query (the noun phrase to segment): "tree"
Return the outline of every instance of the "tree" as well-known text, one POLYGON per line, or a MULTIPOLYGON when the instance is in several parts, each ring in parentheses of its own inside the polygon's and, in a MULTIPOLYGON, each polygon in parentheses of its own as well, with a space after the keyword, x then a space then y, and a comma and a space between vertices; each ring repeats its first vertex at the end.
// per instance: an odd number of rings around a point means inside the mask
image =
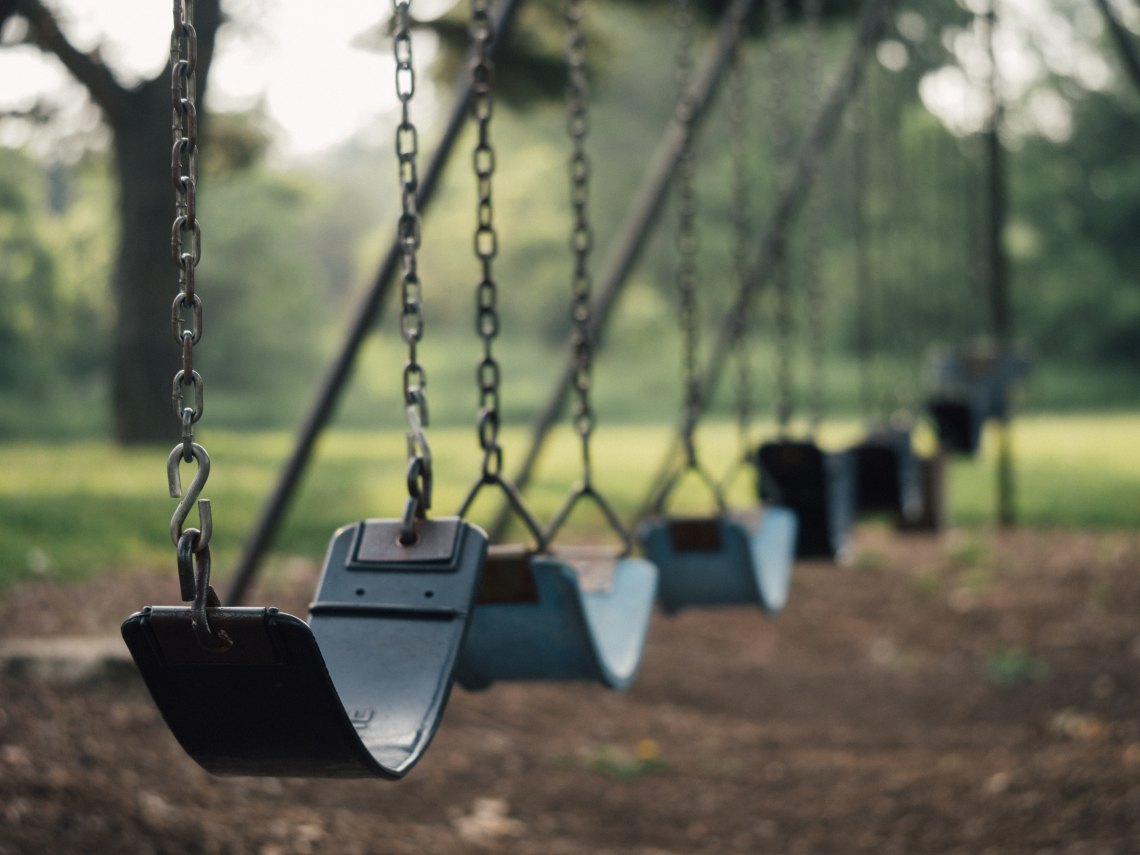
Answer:
MULTIPOLYGON (((88 54, 76 48, 61 30, 53 12, 39 0, 0 0, 0 25, 14 14, 28 21, 26 41, 55 56, 86 89, 110 129, 117 190, 119 233, 111 286, 117 315, 111 351, 113 425, 116 439, 123 443, 158 442, 175 434, 174 417, 167 403, 178 350, 167 330, 175 278, 169 250, 174 195, 169 180, 171 151, 169 70, 128 89, 120 83, 95 50, 88 54)), ((217 32, 223 20, 219 0, 197 0, 195 25, 198 43, 197 81, 199 101, 206 91, 217 32)))

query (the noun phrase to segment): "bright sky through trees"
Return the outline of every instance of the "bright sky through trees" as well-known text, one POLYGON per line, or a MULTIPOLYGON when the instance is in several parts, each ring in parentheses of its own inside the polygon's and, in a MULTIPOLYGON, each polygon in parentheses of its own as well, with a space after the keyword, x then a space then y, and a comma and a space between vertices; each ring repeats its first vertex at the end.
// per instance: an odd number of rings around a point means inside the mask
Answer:
MULTIPOLYGON (((390 49, 377 35, 390 12, 390 4, 369 0, 337 0, 334 10, 305 3, 240 0, 225 5, 232 22, 222 28, 208 96, 214 109, 243 109, 262 102, 270 118, 281 128, 285 152, 303 154, 332 146, 367 128, 396 107, 390 49)), ((55 0, 50 5, 59 12, 62 29, 81 50, 98 50, 124 84, 156 74, 167 60, 171 24, 171 3, 155 0, 55 0)), ((95 116, 83 116, 76 106, 86 100, 57 60, 30 46, 0 49, 0 111, 29 110, 39 98, 61 107, 67 125, 92 126, 95 116)), ((420 31, 415 44, 417 63, 429 63, 435 47, 431 33, 420 31)), ((422 0, 416 3, 416 16, 427 19, 449 6, 448 0, 422 0)), ((430 87, 424 86, 416 109, 426 116, 433 106, 430 87)), ((20 140, 0 139, 0 143, 14 144, 20 140)), ((17 34, 6 33, 7 42, 17 34)))
MULTIPOLYGON (((280 130, 278 150, 290 155, 318 152, 372 128, 389 128, 388 114, 395 109, 391 59, 380 35, 390 4, 373 0, 337 0, 334 8, 279 0, 232 0, 225 6, 232 22, 221 30, 209 96, 214 109, 245 109, 260 103, 280 130)), ((1061 141, 1071 132, 1071 111, 1065 98, 1052 87, 1039 85, 1048 75, 1071 79, 1084 89, 1103 89, 1114 75, 1097 42, 1104 24, 1094 5, 1083 0, 1003 0, 1002 28, 998 38, 1000 72, 1008 101, 1018 102, 1009 112, 1007 129, 1015 135, 1040 134, 1061 141)), ((124 83, 155 74, 166 60, 171 16, 170 3, 152 0, 52 0, 66 34, 83 50, 98 49, 124 83)), ((99 129, 98 117, 57 61, 32 47, 8 47, 0 51, 0 111, 29 110, 39 99, 56 107, 68 134, 89 135, 99 129)), ((978 131, 984 120, 984 98, 976 97, 988 64, 976 32, 961 31, 944 34, 965 69, 947 68, 928 76, 921 93, 925 103, 959 133, 978 131)), ((931 37, 916 11, 903 11, 898 21, 902 35, 914 40, 931 37)), ((442 13, 454 0, 417 0, 414 13, 423 20, 442 13)), ((416 37, 416 60, 424 68, 436 49, 430 34, 422 30, 416 37)), ((435 108, 432 89, 422 74, 417 111, 425 117, 435 108)), ((0 129, 0 144, 18 145, 26 141, 27 131, 9 123, 0 129)), ((1140 29, 1140 7, 1118 2, 1115 6, 1128 27, 1140 29)), ((901 57, 888 43, 879 50, 879 60, 889 67, 901 57)), ((22 22, 12 21, 3 41, 13 41, 22 22)), ((958 0, 969 9, 980 12, 982 0, 958 0)))

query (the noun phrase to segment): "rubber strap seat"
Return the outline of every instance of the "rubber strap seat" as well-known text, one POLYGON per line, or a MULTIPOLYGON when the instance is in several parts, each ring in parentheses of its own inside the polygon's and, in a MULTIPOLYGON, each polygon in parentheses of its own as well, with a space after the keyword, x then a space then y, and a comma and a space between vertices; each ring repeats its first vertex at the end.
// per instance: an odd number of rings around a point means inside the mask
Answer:
POLYGON ((635 677, 643 653, 658 582, 658 571, 648 560, 619 556, 609 548, 564 546, 547 553, 538 553, 522 546, 492 546, 461 659, 458 680, 468 690, 484 689, 497 681, 547 680, 595 680, 612 689, 625 689, 635 677))
POLYGON ((228 636, 232 646, 219 652, 199 646, 186 607, 148 607, 126 619, 121 632, 161 713, 180 744, 202 767, 217 775, 236 775, 401 778, 416 764, 434 736, 450 694, 484 564, 488 538, 480 529, 453 517, 419 522, 417 543, 400 545, 401 520, 369 520, 343 527, 333 535, 308 623, 272 608, 210 608, 210 631, 228 636))

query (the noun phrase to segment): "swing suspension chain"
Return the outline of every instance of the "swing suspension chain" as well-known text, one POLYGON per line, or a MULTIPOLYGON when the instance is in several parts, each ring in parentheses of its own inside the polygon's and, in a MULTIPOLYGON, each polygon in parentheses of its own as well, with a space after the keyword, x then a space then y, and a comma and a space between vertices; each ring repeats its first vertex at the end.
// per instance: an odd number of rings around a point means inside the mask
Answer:
MULTIPOLYGON (((807 225, 808 252, 805 257, 805 274, 808 305, 809 347, 809 409, 812 434, 816 431, 823 418, 825 387, 825 306, 818 256, 823 244, 823 208, 817 191, 825 185, 818 183, 816 193, 808 198, 807 225)), ((803 0, 803 9, 805 32, 805 122, 811 121, 821 101, 820 42, 821 0, 803 0)))
POLYGON ((854 276, 856 308, 856 335, 855 344, 859 367, 859 397, 864 420, 870 420, 874 415, 874 391, 871 368, 872 308, 873 297, 869 253, 866 204, 867 176, 867 84, 854 95, 852 103, 851 168, 852 194, 852 239, 855 256, 854 276))
POLYGON ((688 467, 697 466, 694 436, 700 405, 700 383, 697 373, 697 353, 699 325, 696 297, 696 257, 698 246, 696 230, 695 160, 692 143, 695 109, 693 102, 692 84, 694 15, 690 0, 674 0, 673 14, 678 39, 675 57, 675 81, 678 91, 676 117, 682 128, 683 143, 677 166, 678 216, 675 238, 678 257, 676 276, 679 306, 679 319, 682 336, 682 371, 684 387, 684 408, 682 436, 688 467))
MULTIPOLYGON (((196 291, 195 274, 201 255, 201 229, 197 218, 198 148, 198 126, 196 96, 197 35, 193 24, 194 0, 174 0, 171 45, 172 148, 170 173, 175 193, 175 215, 171 230, 171 257, 178 270, 178 293, 172 304, 171 331, 181 350, 181 366, 174 376, 172 387, 173 410, 181 425, 181 442, 168 461, 168 477, 172 498, 183 497, 177 469, 180 461, 198 463, 199 470, 191 489, 179 504, 171 523, 171 538, 180 553, 190 551, 207 559, 211 530, 208 500, 201 502, 201 529, 183 529, 183 525, 209 474, 209 456, 194 440, 195 426, 204 412, 204 380, 194 366, 193 353, 203 334, 203 302, 196 291), (189 551, 182 540, 192 538, 189 551)), ((192 589, 180 567, 184 599, 192 589)))
POLYGON ((586 150, 586 141, 589 129, 588 83, 585 71, 586 38, 581 25, 583 0, 567 0, 566 15, 568 30, 566 46, 568 71, 567 95, 567 129, 572 145, 569 169, 572 216, 571 245, 574 257, 571 314, 575 363, 573 381, 576 398, 574 409, 574 425, 580 437, 583 469, 583 487, 589 490, 591 483, 591 466, 589 446, 595 420, 590 401, 592 374, 593 343, 590 328, 592 279, 589 267, 590 254, 593 247, 593 234, 588 215, 590 163, 586 150))
POLYGON ((170 497, 180 499, 170 522, 170 535, 175 546, 181 599, 192 604, 189 612, 192 631, 201 648, 217 652, 229 648, 233 642, 224 631, 214 632, 209 625, 207 609, 221 604, 210 584, 212 517, 209 500, 199 498, 209 476, 211 462, 206 449, 194 441, 194 428, 204 412, 204 381, 193 365, 193 349, 201 340, 203 328, 203 303, 196 291, 195 274, 201 255, 201 231, 197 216, 197 188, 199 163, 196 65, 198 54, 197 34, 194 25, 194 0, 173 0, 173 29, 170 41, 172 122, 171 179, 175 190, 175 215, 171 230, 171 257, 178 270, 179 291, 171 307, 171 332, 181 348, 181 367, 172 379, 172 407, 181 424, 181 442, 173 448, 167 459, 167 474, 170 497), (198 468, 190 486, 183 492, 179 469, 182 462, 195 462, 198 468), (199 513, 199 528, 184 528, 184 524, 195 502, 199 513))
POLYGON ((398 219, 397 232, 402 264, 401 287, 401 335, 407 346, 407 359, 402 378, 405 411, 408 424, 407 442, 408 452, 407 486, 409 496, 405 511, 401 542, 409 544, 415 541, 414 520, 424 518, 431 505, 433 479, 431 454, 424 430, 428 424, 427 375, 418 358, 418 345, 422 339, 424 328, 422 285, 417 268, 417 251, 421 245, 421 220, 417 202, 418 180, 417 162, 418 148, 418 131, 411 119, 410 108, 416 85, 410 26, 410 0, 393 0, 395 27, 393 46, 395 62, 395 89, 402 113, 395 137, 402 213, 398 219))
MULTIPOLYGON (((786 433, 794 408, 791 355, 793 328, 791 297, 791 285, 789 278, 786 234, 781 233, 776 253, 774 278, 776 343, 777 349, 776 384, 776 409, 777 421, 781 434, 786 433)), ((784 68, 785 58, 781 42, 786 20, 785 0, 766 0, 768 32, 770 97, 769 124, 777 175, 780 182, 785 177, 789 158, 790 139, 786 119, 786 93, 784 68)))
POLYGON ((492 264, 497 252, 497 234, 493 225, 492 181, 495 165, 495 153, 490 140, 490 122, 493 110, 493 88, 494 66, 490 55, 494 34, 487 0, 472 0, 470 29, 475 51, 475 61, 472 67, 473 81, 469 111, 476 122, 478 139, 472 156, 477 188, 477 225, 474 237, 474 252, 481 265, 481 275, 476 294, 476 327, 483 343, 483 355, 477 367, 477 381, 479 396, 478 440, 484 455, 482 478, 493 482, 501 477, 503 454, 499 439, 501 369, 493 353, 493 340, 498 335, 500 324, 497 303, 497 287, 493 277, 492 264))
MULTIPOLYGON (((733 266, 738 292, 743 294, 748 285, 749 241, 751 233, 750 203, 747 146, 748 89, 746 60, 743 46, 736 40, 729 84, 727 110, 733 174, 732 201, 732 215, 734 227, 733 266)), ((737 315, 733 344, 737 365, 736 404, 739 439, 745 453, 749 451, 752 414, 752 386, 748 342, 752 321, 749 301, 738 301, 742 311, 737 315)))

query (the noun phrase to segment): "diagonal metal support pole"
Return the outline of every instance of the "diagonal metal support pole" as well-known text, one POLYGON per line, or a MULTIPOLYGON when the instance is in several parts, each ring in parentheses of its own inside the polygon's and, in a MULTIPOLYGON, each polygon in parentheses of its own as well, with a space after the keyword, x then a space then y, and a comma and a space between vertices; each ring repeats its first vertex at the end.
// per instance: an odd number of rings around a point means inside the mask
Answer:
MULTIPOLYGON (((393 239, 370 288, 362 296, 352 315, 341 349, 330 365, 307 417, 300 428, 292 454, 283 467, 277 485, 265 505, 257 524, 246 542, 245 549, 224 603, 231 606, 240 604, 257 574, 262 557, 271 545, 277 530, 311 458, 317 440, 329 421, 354 366, 360 347, 382 315, 382 308, 394 281, 394 275, 400 259, 399 246, 392 228, 393 239)), ((419 211, 425 212, 436 190, 440 178, 467 118, 472 75, 465 69, 456 88, 456 95, 442 136, 422 176, 417 194, 419 211)), ((497 34, 492 50, 497 50, 507 39, 511 24, 523 0, 504 0, 493 25, 497 34)))
MULTIPOLYGON (((773 209, 745 285, 720 323, 699 387, 702 391, 697 407, 702 414, 707 409, 714 397, 733 345, 741 333, 740 320, 774 271, 785 233, 802 207, 817 177, 822 157, 836 137, 846 108, 861 85, 865 63, 883 30, 887 14, 896 0, 865 0, 858 22, 853 45, 836 81, 821 106, 773 209)), ((661 484, 668 476, 680 447, 680 430, 675 435, 652 480, 638 515, 646 512, 661 484)))
MULTIPOLYGON (((685 130, 674 118, 665 130, 638 190, 622 221, 621 229, 615 236, 599 277, 595 300, 591 307, 590 337, 599 342, 618 299, 645 246, 647 240, 664 208, 664 203, 684 145, 685 130)), ((724 13, 699 75, 694 83, 692 102, 694 130, 699 127, 723 79, 746 19, 754 4, 754 0, 734 0, 724 13)), ((534 421, 529 450, 513 478, 519 490, 526 488, 550 432, 558 421, 573 381, 576 363, 572 348, 567 347, 567 356, 546 404, 534 421)), ((489 527, 492 543, 501 540, 510 516, 510 509, 504 504, 489 527)))

